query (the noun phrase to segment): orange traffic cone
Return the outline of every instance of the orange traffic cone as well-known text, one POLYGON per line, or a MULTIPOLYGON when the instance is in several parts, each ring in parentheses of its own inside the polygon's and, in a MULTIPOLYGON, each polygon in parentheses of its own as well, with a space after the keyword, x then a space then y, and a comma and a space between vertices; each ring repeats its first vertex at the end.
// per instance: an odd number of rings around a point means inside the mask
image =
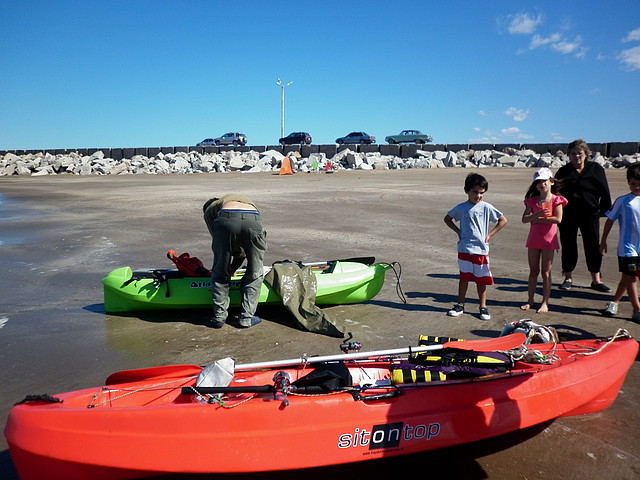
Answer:
POLYGON ((293 170, 292 163, 289 157, 285 157, 282 162, 282 164, 281 168, 279 172, 279 175, 291 175, 294 173, 293 170))

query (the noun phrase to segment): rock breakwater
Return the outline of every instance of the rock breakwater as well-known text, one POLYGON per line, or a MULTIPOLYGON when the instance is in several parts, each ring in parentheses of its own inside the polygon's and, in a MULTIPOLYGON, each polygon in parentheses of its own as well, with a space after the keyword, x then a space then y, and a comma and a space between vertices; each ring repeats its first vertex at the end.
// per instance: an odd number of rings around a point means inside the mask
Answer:
MULTIPOLYGON (((150 157, 139 155, 117 160, 108 157, 100 150, 86 156, 77 152, 58 154, 41 152, 21 155, 6 153, 0 157, 0 176, 25 175, 31 176, 69 174, 77 175, 184 174, 238 172, 279 172, 285 156, 291 160, 295 172, 348 170, 444 168, 512 167, 516 168, 547 167, 555 170, 568 161, 566 153, 561 151, 540 154, 528 149, 519 150, 508 148, 501 151, 491 150, 429 151, 418 150, 410 159, 373 152, 358 152, 345 149, 330 157, 323 153, 311 153, 305 157, 293 150, 285 154, 275 150, 239 152, 203 153, 195 151, 170 153, 158 153, 150 157)), ((622 155, 606 157, 596 151, 592 159, 606 168, 622 168, 640 160, 640 154, 622 155)))

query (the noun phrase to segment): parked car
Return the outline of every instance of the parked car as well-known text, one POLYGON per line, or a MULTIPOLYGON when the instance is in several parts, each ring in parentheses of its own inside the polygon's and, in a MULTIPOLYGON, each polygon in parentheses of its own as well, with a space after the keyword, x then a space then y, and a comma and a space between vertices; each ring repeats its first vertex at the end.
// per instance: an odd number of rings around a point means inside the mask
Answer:
POLYGON ((371 144, 376 142, 375 137, 369 135, 364 132, 351 132, 346 136, 335 139, 337 144, 371 144))
POLYGON ((196 146, 208 146, 215 145, 215 142, 213 138, 207 138, 196 144, 196 146))
POLYGON ((293 132, 285 137, 279 139, 279 143, 282 145, 293 144, 307 144, 307 145, 312 143, 312 138, 309 133, 305 132, 293 132))
POLYGON ((418 130, 404 130, 398 135, 394 135, 385 137, 385 141, 389 143, 389 144, 408 143, 424 144, 425 143, 430 142, 434 139, 429 135, 424 134, 418 130))
POLYGON ((215 145, 238 145, 243 146, 247 143, 247 139, 245 134, 237 132, 230 132, 214 139, 215 145))

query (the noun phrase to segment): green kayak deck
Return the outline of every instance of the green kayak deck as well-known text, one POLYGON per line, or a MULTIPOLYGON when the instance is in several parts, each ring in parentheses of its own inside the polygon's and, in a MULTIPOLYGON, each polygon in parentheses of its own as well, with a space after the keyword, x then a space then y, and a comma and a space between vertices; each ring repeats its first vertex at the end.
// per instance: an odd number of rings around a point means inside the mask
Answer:
MULTIPOLYGON (((133 270, 127 266, 113 270, 102 279, 105 311, 109 313, 156 310, 206 309, 212 306, 211 289, 211 279, 207 277, 187 277, 175 269, 133 270)), ((309 267, 316 276, 316 305, 330 305, 360 303, 369 300, 379 293, 384 283, 385 273, 393 264, 381 263, 361 263, 353 261, 328 261, 304 264, 301 266, 309 267)), ((244 271, 239 269, 231 279, 230 294, 231 308, 241 305, 240 282, 244 271)), ((264 281, 260 296, 260 304, 281 304, 282 300, 279 294, 264 281)), ((265 267, 266 274, 271 267, 265 267)))

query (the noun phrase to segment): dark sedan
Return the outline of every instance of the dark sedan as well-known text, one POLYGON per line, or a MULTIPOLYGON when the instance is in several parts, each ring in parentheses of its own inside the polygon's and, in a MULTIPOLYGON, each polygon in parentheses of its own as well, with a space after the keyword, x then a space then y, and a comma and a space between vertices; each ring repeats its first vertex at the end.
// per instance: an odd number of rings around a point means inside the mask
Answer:
POLYGON ((341 145, 342 144, 372 144, 376 142, 376 138, 367 134, 364 132, 350 132, 347 136, 338 138, 336 139, 336 143, 341 145))
POLYGON ((306 144, 308 145, 312 143, 312 138, 309 133, 305 132, 293 132, 287 136, 279 139, 279 143, 282 145, 299 144, 306 144))

